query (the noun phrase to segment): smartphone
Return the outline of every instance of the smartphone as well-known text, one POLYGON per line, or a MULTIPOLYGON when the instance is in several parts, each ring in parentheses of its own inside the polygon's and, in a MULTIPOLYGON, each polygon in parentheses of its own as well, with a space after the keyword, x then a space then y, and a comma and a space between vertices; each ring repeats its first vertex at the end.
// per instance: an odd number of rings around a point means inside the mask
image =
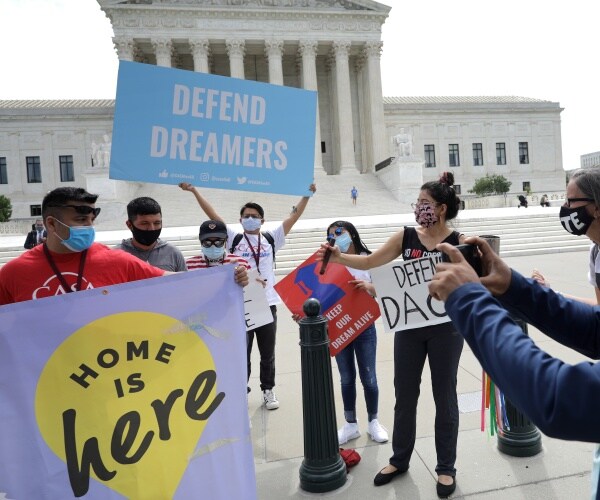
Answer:
MULTIPOLYGON (((470 244, 462 244, 454 247, 459 250, 465 259, 471 266, 475 271, 480 278, 482 275, 482 264, 478 249, 476 245, 470 244)), ((446 253, 442 253, 442 262, 450 262, 450 259, 446 253)))

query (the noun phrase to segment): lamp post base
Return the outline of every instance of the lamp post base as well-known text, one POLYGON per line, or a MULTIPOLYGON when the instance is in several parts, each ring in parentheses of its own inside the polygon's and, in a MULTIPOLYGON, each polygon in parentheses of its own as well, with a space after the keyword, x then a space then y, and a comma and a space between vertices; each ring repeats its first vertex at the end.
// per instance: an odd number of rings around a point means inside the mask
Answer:
POLYGON ((305 460, 302 464, 299 471, 300 481, 300 487, 307 492, 316 493, 325 493, 341 487, 346 483, 347 477, 347 472, 346 465, 339 454, 333 463, 326 465, 320 464, 308 465, 305 460))

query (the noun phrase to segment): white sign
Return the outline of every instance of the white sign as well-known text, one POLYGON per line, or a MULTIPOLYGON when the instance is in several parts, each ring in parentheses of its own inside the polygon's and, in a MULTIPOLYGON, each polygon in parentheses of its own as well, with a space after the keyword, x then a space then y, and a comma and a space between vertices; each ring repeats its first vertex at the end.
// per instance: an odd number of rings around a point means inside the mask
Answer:
POLYGON ((377 299, 381 312, 384 328, 388 332, 392 332, 450 322, 442 302, 429 296, 428 285, 435 273, 435 265, 442 260, 439 256, 429 256, 422 258, 395 262, 370 270, 373 284, 377 292, 377 299))
POLYGON ((273 316, 266 297, 265 288, 262 283, 262 279, 256 269, 248 270, 249 284, 243 288, 244 292, 244 305, 246 330, 252 330, 269 323, 273 322, 273 316))

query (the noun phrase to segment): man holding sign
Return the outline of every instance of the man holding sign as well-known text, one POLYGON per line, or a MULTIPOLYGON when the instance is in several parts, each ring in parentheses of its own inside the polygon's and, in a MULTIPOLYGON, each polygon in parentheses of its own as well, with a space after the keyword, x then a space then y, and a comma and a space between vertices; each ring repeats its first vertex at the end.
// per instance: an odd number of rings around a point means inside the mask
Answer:
MULTIPOLYGON (((281 300, 274 288, 275 280, 273 269, 275 252, 284 246, 286 236, 303 213, 309 200, 309 196, 303 196, 292 213, 278 226, 274 230, 261 232, 261 227, 264 222, 264 210, 259 204, 248 202, 240 210, 240 222, 244 230, 242 234, 227 226, 227 236, 231 246, 230 252, 248 260, 251 269, 257 269, 260 279, 264 281, 267 298, 272 312, 273 321, 256 329, 247 331, 247 350, 248 380, 251 372, 251 355, 255 334, 260 354, 260 386, 263 393, 263 401, 267 409, 272 410, 279 408, 279 402, 273 391, 275 384, 275 345, 277 322, 277 310, 276 306, 281 300)), ((181 189, 192 192, 201 208, 211 220, 224 222, 213 207, 195 187, 188 183, 179 183, 181 189)), ((317 187, 312 183, 309 188, 310 192, 314 194, 317 187)))
MULTIPOLYGON (((464 341, 450 322, 441 324, 427 325, 396 332, 394 344, 394 379, 396 398, 392 446, 393 454, 388 465, 379 472, 374 479, 375 486, 384 485, 408 470, 416 435, 416 411, 424 362, 428 357, 431 371, 433 393, 436 406, 435 438, 437 455, 436 471, 438 475, 437 492, 440 497, 448 497, 455 489, 455 465, 458 430, 458 408, 456 390, 458 364, 464 341)), ((343 254, 337 246, 322 245, 319 255, 322 259, 326 251, 331 251, 330 262, 336 262, 358 269, 369 269, 387 264, 401 255, 404 260, 417 259, 424 257, 438 258, 442 253, 435 246, 442 242, 458 245, 465 237, 449 227, 446 222, 456 217, 460 202, 453 188, 454 176, 446 171, 439 180, 426 183, 422 186, 417 203, 413 205, 416 220, 420 227, 405 227, 389 239, 381 248, 369 255, 355 255, 343 254)), ((414 314, 420 315, 418 308, 414 309, 414 314)), ((375 287, 379 290, 378 282, 374 280, 375 287)))
POLYGON ((90 193, 81 188, 66 187, 53 190, 44 197, 42 204, 42 217, 48 233, 46 242, 12 260, 0 269, 0 305, 52 296, 164 275, 165 271, 152 266, 134 256, 122 251, 110 250, 107 246, 94 242, 95 234, 93 224, 101 209, 94 206, 98 196, 90 193))
MULTIPOLYGON (((99 195, 89 193, 82 188, 67 187, 54 189, 44 197, 42 204, 42 216, 48 232, 47 241, 4 265, 0 270, 0 305, 42 298, 161 276, 172 273, 153 266, 130 254, 120 250, 113 250, 102 244, 94 242, 95 234, 93 224, 101 209, 94 206, 99 195)), ((237 284, 244 286, 249 282, 245 267, 237 266, 234 275, 237 284)))

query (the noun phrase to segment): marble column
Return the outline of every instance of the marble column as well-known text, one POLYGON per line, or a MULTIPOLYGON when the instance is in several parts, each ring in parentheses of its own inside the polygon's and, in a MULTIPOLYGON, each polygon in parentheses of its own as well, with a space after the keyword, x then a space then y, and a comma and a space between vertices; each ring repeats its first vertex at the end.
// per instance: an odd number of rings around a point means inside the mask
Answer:
POLYGON ((272 84, 283 85, 283 69, 282 65, 283 49, 284 44, 283 40, 265 40, 265 56, 267 57, 269 69, 269 82, 272 84))
POLYGON ((118 55, 118 60, 130 61, 134 61, 135 44, 132 38, 120 37, 113 37, 113 43, 118 55))
POLYGON ((245 40, 234 39, 226 40, 227 53, 230 61, 230 76, 236 78, 245 79, 244 65, 245 45, 245 40))
POLYGON ((159 39, 152 39, 151 42, 153 47, 155 51, 156 58, 156 62, 157 66, 168 67, 172 67, 172 42, 170 39, 163 38, 159 39))
POLYGON ((354 145, 354 139, 352 113, 352 104, 350 86, 349 57, 350 41, 335 41, 333 44, 333 50, 335 61, 335 73, 336 93, 335 98, 337 102, 337 115, 335 118, 336 125, 338 132, 340 152, 339 163, 340 170, 351 168, 355 168, 354 145))
POLYGON ((194 67, 194 71, 204 73, 210 73, 209 65, 210 47, 209 41, 206 39, 190 39, 189 42, 190 49, 193 57, 194 67))
POLYGON ((358 127, 360 135, 360 157, 361 159, 360 172, 364 173, 368 171, 368 166, 371 164, 373 156, 373 150, 371 142, 371 113, 369 97, 369 81, 368 72, 366 69, 366 58, 363 51, 355 60, 355 64, 354 68, 356 76, 357 86, 357 106, 359 110, 359 120, 358 127))
MULTIPOLYGON (((303 40, 299 42, 299 52, 301 56, 302 72, 302 88, 308 90, 317 91, 318 87, 316 67, 316 59, 318 43, 313 40, 303 40)), ((314 165, 319 168, 323 167, 321 147, 320 119, 319 114, 318 93, 317 96, 316 123, 314 165)))
POLYGON ((335 65, 335 58, 332 49, 325 61, 325 66, 328 76, 329 119, 330 125, 330 138, 329 151, 331 158, 331 164, 328 168, 323 165, 328 174, 339 174, 340 158, 340 151, 339 128, 337 124, 338 109, 337 111, 338 103, 335 94, 335 90, 337 87, 335 65))
POLYGON ((368 129, 369 135, 367 139, 371 146, 371 153, 368 165, 365 165, 364 171, 374 171, 374 166, 378 163, 386 159, 390 156, 389 143, 386 133, 384 114, 380 61, 380 56, 383 45, 381 41, 375 41, 365 43, 364 51, 366 76, 368 83, 367 90, 368 94, 364 100, 370 111, 370 121, 368 129))

